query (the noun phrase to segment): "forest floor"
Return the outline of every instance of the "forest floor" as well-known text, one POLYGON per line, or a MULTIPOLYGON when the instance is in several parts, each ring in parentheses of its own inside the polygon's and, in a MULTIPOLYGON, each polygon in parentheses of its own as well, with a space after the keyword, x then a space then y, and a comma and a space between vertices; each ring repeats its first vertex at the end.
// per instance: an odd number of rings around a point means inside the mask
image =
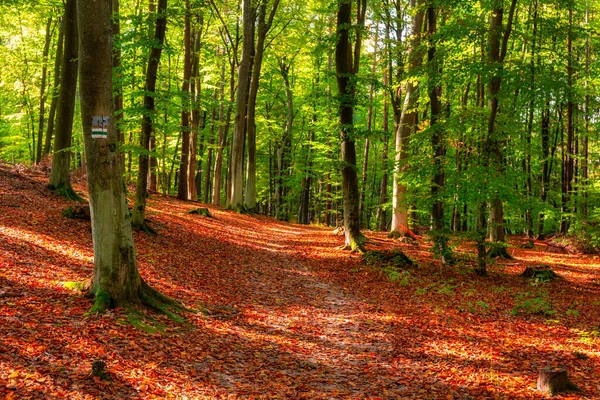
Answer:
POLYGON ((155 195, 149 200, 148 215, 158 235, 134 234, 141 275, 153 286, 191 308, 203 308, 205 313, 186 313, 184 324, 146 311, 147 317, 121 308, 100 316, 86 316, 92 301, 64 287, 63 283, 90 278, 93 268, 90 221, 65 219, 60 212, 73 203, 46 190, 44 174, 16 173, 0 165, 0 399, 52 398, 87 399, 185 398, 378 399, 493 399, 544 398, 536 390, 538 370, 549 365, 564 365, 580 391, 561 398, 600 398, 600 257, 552 253, 543 241, 530 250, 521 249, 522 237, 510 238, 512 260, 492 262, 488 278, 474 276, 475 255, 470 243, 457 241, 457 266, 442 268, 432 257, 425 237, 419 245, 403 244, 375 232, 367 232, 369 250, 402 250, 420 266, 404 271, 369 265, 358 255, 338 250, 344 238, 333 235, 330 228, 291 224, 256 215, 242 215, 217 207, 155 195), (550 283, 534 282, 520 276, 527 265, 549 264, 560 277, 550 283), (91 363, 97 359, 105 360, 111 381, 91 377, 91 363), (207 206, 213 218, 187 214, 190 209, 207 206))

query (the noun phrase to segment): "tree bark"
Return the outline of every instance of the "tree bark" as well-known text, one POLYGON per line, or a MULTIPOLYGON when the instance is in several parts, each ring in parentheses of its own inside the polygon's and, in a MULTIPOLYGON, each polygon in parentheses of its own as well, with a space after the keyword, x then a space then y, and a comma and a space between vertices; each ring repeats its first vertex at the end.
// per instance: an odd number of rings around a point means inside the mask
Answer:
POLYGON ((358 7, 357 11, 359 28, 356 32, 356 36, 353 56, 349 33, 352 28, 352 3, 348 0, 343 0, 339 2, 337 13, 337 39, 335 56, 337 83, 340 100, 338 111, 340 126, 342 169, 342 181, 345 243, 344 248, 353 251, 363 252, 362 242, 363 238, 360 229, 358 180, 356 165, 355 133, 353 124, 356 89, 355 77, 358 71, 361 39, 360 32, 364 19, 366 4, 365 0, 357 2, 358 7))
POLYGON ((77 9, 80 37, 80 91, 82 124, 86 157, 88 168, 88 186, 92 224, 92 231, 94 254, 94 274, 90 290, 95 296, 94 312, 102 312, 107 308, 141 303, 159 309, 160 303, 174 303, 146 284, 140 276, 137 267, 131 226, 122 177, 122 160, 118 150, 118 139, 114 123, 112 72, 111 0, 93 1, 77 0, 77 9))
POLYGON ((256 124, 255 120, 257 95, 259 87, 259 82, 261 75, 263 55, 264 55, 266 37, 270 29, 279 4, 279 0, 274 0, 268 19, 266 19, 266 2, 261 3, 258 9, 258 16, 256 45, 248 98, 247 117, 247 149, 248 155, 246 173, 246 184, 244 194, 244 206, 248 211, 256 212, 256 197, 257 193, 256 186, 256 124))
POLYGON ((230 160, 230 181, 228 184, 231 192, 228 207, 239 210, 243 208, 243 173, 244 147, 246 136, 246 122, 248 99, 248 90, 250 81, 251 63, 251 57, 254 47, 254 10, 251 0, 242 0, 242 12, 243 34, 242 52, 240 63, 238 69, 238 75, 236 95, 234 127, 233 132, 230 160))
POLYGON ((158 4, 155 25, 155 31, 153 41, 153 46, 150 51, 146 72, 140 141, 140 146, 142 150, 139 156, 138 174, 137 178, 136 187, 135 204, 133 209, 132 222, 133 227, 147 231, 153 231, 145 222, 145 212, 147 193, 147 188, 149 169, 149 161, 150 139, 153 129, 153 121, 155 110, 155 92, 158 68, 162 51, 166 29, 167 19, 166 13, 167 5, 167 0, 158 0, 158 4))
POLYGON ((63 59, 63 54, 64 32, 66 18, 63 16, 60 21, 59 25, 60 25, 54 65, 54 72, 52 94, 45 139, 44 143, 43 156, 47 155, 50 153, 55 123, 56 113, 60 92, 59 92, 61 76, 61 66, 63 59))
POLYGON ((430 0, 427 9, 427 29, 429 45, 428 52, 428 93, 430 101, 430 128, 432 131, 431 141, 433 153, 433 164, 434 168, 431 186, 431 194, 434 202, 431 215, 434 241, 434 253, 440 260, 442 265, 446 264, 449 251, 448 246, 448 239, 444 227, 444 204, 441 196, 445 183, 445 174, 444 167, 446 151, 442 129, 439 123, 439 119, 441 114, 441 103, 440 99, 441 91, 441 64, 436 53, 437 49, 435 36, 437 32, 437 10, 430 0))
MULTIPOLYGON (((395 160, 393 180, 393 196, 392 200, 393 212, 390 236, 403 236, 409 232, 408 204, 406 202, 407 186, 401 182, 401 175, 408 170, 408 158, 411 132, 415 129, 417 123, 418 83, 410 80, 405 85, 405 96, 396 130, 395 141, 395 160)), ((412 23, 410 48, 408 56, 408 74, 414 72, 422 63, 422 53, 419 48, 421 41, 421 33, 423 25, 424 13, 421 6, 423 0, 411 0, 411 7, 416 10, 412 23)))
POLYGON ((77 83, 78 57, 78 35, 76 7, 76 0, 67 0, 65 4, 65 31, 63 59, 61 69, 61 85, 58 104, 53 158, 49 187, 57 190, 68 198, 79 199, 78 195, 73 191, 70 179, 70 163, 71 151, 66 149, 71 148, 72 131, 77 83))
POLYGON ((46 87, 48 64, 48 56, 53 33, 52 34, 53 17, 49 17, 47 21, 45 35, 45 40, 43 54, 42 77, 40 87, 40 103, 39 108, 38 131, 38 136, 36 152, 36 163, 39 164, 42 158, 44 125, 45 121, 45 107, 47 95, 46 87))
POLYGON ((185 0, 185 7, 184 38, 184 65, 182 89, 183 95, 181 117, 181 122, 182 142, 178 183, 177 198, 181 200, 190 200, 192 196, 189 180, 190 158, 193 145, 191 141, 192 138, 190 126, 190 89, 191 67, 191 17, 190 0, 185 0))

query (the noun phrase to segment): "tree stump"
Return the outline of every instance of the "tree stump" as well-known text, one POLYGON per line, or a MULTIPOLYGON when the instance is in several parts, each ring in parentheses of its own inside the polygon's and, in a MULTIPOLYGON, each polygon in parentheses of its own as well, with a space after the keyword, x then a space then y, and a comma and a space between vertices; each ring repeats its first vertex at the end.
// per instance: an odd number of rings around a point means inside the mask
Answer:
POLYGON ((108 374, 105 369, 106 367, 106 363, 102 360, 97 359, 93 361, 92 366, 92 370, 91 375, 92 377, 96 377, 103 380, 110 380, 110 376, 108 374))
POLYGON ((558 277, 558 276, 549 266, 545 265, 539 265, 535 266, 527 266, 525 270, 521 275, 523 277, 540 280, 541 281, 550 281, 558 277))
POLYGON ((556 367, 545 367, 540 370, 537 385, 537 390, 547 395, 554 396, 560 393, 564 392, 577 391, 579 388, 570 381, 568 377, 566 368, 563 366, 558 366, 556 367))

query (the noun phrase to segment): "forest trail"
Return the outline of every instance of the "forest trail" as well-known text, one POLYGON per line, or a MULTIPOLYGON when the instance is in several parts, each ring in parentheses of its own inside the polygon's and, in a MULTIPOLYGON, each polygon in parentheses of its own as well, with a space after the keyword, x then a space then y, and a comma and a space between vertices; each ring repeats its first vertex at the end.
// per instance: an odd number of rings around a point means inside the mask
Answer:
POLYGON ((92 302, 63 287, 63 282, 86 279, 93 272, 89 221, 65 219, 60 212, 73 203, 47 192, 42 175, 19 175, 0 168, 0 398, 171 398, 394 399, 543 398, 534 388, 539 368, 553 362, 567 365, 571 379, 583 389, 569 398, 600 398, 600 357, 598 338, 600 295, 600 263, 597 257, 546 253, 541 242, 532 251, 511 247, 515 260, 495 263, 488 279, 473 277, 470 244, 461 244, 458 266, 441 271, 426 246, 401 245, 378 233, 368 232, 370 249, 402 249, 421 266, 395 280, 359 257, 337 249, 343 240, 324 227, 295 225, 260 216, 244 215, 209 206, 213 219, 186 213, 199 204, 156 195, 149 200, 148 215, 158 236, 135 233, 140 272, 149 283, 192 308, 203 308, 206 313, 186 314, 186 323, 177 323, 159 315, 148 314, 153 320, 119 309, 102 316, 84 316, 92 302), (543 262, 553 266, 562 278, 557 282, 534 285, 518 276, 525 266, 543 262), (90 378, 90 365, 95 358, 105 360, 112 382, 90 378))

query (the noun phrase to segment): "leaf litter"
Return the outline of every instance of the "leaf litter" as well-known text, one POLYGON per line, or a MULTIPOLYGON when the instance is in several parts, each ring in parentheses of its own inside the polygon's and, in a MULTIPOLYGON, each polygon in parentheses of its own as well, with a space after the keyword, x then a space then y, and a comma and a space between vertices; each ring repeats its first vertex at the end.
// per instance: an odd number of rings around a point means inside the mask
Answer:
POLYGON ((213 219, 187 213, 198 204, 153 194, 147 209, 157 236, 134 233, 139 269, 144 278, 164 293, 203 313, 187 313, 185 323, 176 323, 163 316, 149 314, 145 323, 158 329, 143 329, 130 322, 128 312, 119 308, 101 316, 84 316, 92 301, 64 287, 63 283, 90 278, 94 266, 89 221, 65 219, 60 212, 73 203, 45 190, 45 177, 15 173, 0 167, 0 398, 70 398, 74 399, 155 398, 204 398, 407 399, 544 398, 534 388, 540 367, 563 364, 582 391, 561 398, 600 398, 600 261, 597 257, 544 252, 542 242, 533 249, 520 249, 523 238, 511 238, 513 260, 494 262, 486 279, 474 276, 474 248, 467 242, 458 243, 458 265, 441 269, 431 255, 427 243, 413 245, 387 239, 383 233, 367 232, 369 250, 404 252, 420 266, 403 272, 400 280, 389 275, 389 269, 364 264, 362 257, 338 250, 343 238, 333 235, 330 228, 292 224, 257 215, 243 215, 205 204, 213 219), (527 280, 519 276, 528 265, 550 265, 563 279, 546 283, 527 280), (110 382, 90 377, 91 364, 98 359, 105 361, 110 382))

